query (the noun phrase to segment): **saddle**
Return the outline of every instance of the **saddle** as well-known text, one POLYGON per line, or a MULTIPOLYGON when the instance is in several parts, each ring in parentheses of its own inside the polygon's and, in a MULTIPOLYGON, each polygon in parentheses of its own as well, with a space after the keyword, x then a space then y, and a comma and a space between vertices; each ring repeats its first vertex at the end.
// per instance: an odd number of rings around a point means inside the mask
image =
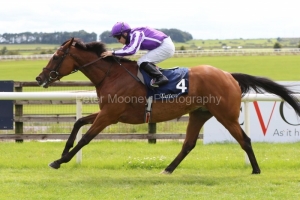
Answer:
POLYGON ((169 83, 165 85, 163 85, 159 87, 155 87, 155 88, 150 85, 151 78, 144 70, 139 68, 137 75, 137 76, 146 87, 147 91, 147 98, 151 96, 153 97, 153 100, 175 98, 183 94, 188 93, 189 84, 188 75, 188 68, 176 67, 172 67, 174 68, 164 69, 158 69, 169 79, 169 83))

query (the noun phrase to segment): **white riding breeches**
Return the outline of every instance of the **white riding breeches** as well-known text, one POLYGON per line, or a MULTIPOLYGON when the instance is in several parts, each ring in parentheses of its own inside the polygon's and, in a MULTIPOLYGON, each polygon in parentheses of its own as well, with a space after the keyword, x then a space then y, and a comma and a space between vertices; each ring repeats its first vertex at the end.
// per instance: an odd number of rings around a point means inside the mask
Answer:
POLYGON ((160 46, 155 49, 149 51, 138 59, 137 64, 140 66, 141 63, 146 62, 150 62, 156 64, 161 62, 173 56, 175 52, 175 47, 170 37, 166 38, 165 38, 160 46))

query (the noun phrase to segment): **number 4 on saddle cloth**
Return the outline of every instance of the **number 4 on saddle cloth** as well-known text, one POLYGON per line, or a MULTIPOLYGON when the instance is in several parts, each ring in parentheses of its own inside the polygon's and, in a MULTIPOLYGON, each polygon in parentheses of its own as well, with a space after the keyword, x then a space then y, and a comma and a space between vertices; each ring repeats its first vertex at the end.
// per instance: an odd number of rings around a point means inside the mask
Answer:
POLYGON ((154 101, 155 100, 166 99, 171 98, 175 98, 183 94, 189 93, 188 92, 189 87, 188 74, 188 68, 174 67, 176 68, 166 69, 160 69, 160 70, 169 80, 170 81, 166 84, 158 87, 152 87, 150 84, 152 78, 142 69, 138 69, 142 75, 142 77, 138 72, 138 76, 140 79, 145 85, 147 89, 147 98, 151 97, 152 96, 154 101))
POLYGON ((143 69, 138 70, 138 78, 145 84, 147 91, 147 103, 145 108, 145 112, 144 121, 149 124, 151 116, 152 104, 153 100, 166 100, 180 96, 180 95, 188 93, 189 87, 188 72, 188 68, 183 68, 175 67, 177 68, 167 69, 161 69, 160 71, 169 79, 168 83, 159 87, 151 87, 150 83, 152 79, 143 69))

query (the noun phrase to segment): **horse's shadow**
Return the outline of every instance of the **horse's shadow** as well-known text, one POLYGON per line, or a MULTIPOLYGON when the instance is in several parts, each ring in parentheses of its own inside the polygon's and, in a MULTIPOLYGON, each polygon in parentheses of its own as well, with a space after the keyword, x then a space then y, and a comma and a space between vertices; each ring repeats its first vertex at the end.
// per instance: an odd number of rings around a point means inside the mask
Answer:
POLYGON ((107 175, 99 177, 82 175, 83 178, 77 177, 77 181, 84 184, 91 184, 97 182, 98 186, 112 185, 116 186, 125 184, 130 185, 133 187, 140 187, 141 185, 148 186, 163 184, 163 185, 168 184, 188 185, 210 186, 214 186, 231 183, 235 183, 254 175, 248 174, 241 174, 237 173, 236 175, 229 175, 223 174, 219 176, 213 175, 206 175, 194 174, 190 175, 180 174, 174 174, 170 175, 162 174, 155 172, 156 170, 149 171, 154 175, 149 177, 149 173, 145 176, 138 174, 132 174, 128 171, 124 174, 117 177, 114 177, 107 175))

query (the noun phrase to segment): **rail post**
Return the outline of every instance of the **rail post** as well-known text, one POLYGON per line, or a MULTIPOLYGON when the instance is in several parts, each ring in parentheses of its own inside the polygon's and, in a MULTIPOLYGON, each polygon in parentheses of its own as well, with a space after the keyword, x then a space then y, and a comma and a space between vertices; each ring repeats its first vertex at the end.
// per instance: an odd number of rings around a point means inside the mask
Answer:
MULTIPOLYGON (((23 115, 23 105, 16 105, 15 103, 15 117, 22 117, 23 115)), ((23 122, 15 122, 15 134, 23 134, 23 122)), ((15 92, 22 92, 23 90, 21 82, 18 86, 15 86, 15 92)), ((15 142, 19 142, 22 143, 23 141, 23 139, 16 139, 15 142)))
MULTIPOLYGON (((76 121, 80 119, 81 117, 82 119, 82 99, 76 99, 76 121)), ((82 149, 81 149, 77 152, 76 157, 76 161, 79 165, 82 161, 82 149)), ((82 137, 82 129, 81 127, 78 131, 77 135, 76 136, 76 142, 78 143, 82 137)))
MULTIPOLYGON (((156 134, 156 123, 148 123, 148 133, 151 134, 156 134)), ((156 139, 148 139, 148 143, 153 144, 157 143, 156 142, 156 139)))

